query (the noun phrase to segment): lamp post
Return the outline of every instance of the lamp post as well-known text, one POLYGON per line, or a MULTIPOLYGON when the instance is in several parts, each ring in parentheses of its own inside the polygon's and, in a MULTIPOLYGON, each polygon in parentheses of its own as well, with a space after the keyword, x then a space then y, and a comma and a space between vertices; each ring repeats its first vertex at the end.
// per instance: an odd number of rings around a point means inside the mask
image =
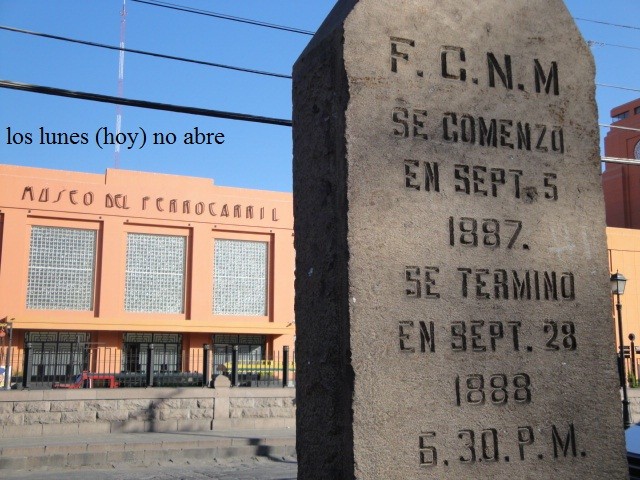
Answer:
POLYGON ((636 385, 631 385, 632 387, 637 386, 637 372, 636 367, 637 367, 636 360, 635 336, 632 332, 628 337, 630 341, 630 355, 631 373, 633 376, 634 381, 636 385))
POLYGON ((628 399, 624 355, 623 331, 622 316, 622 306, 620 301, 620 297, 624 292, 627 280, 623 275, 617 272, 611 275, 610 279, 611 287, 611 292, 616 295, 616 307, 618 319, 619 347, 619 353, 618 364, 620 380, 620 384, 623 392, 623 398, 622 402, 623 406, 623 421, 625 430, 630 427, 630 420, 629 403, 628 399))

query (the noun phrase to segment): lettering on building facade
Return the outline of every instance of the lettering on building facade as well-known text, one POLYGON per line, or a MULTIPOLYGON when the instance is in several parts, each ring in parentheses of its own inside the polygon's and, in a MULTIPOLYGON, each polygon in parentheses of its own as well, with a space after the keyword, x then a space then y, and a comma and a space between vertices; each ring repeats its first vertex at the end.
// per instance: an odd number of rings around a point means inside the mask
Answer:
MULTIPOLYGON (((191 215, 195 217, 209 218, 209 220, 220 219, 240 219, 276 222, 280 220, 276 206, 271 208, 257 205, 234 204, 212 201, 196 201, 172 198, 144 196, 135 201, 129 194, 115 193, 105 193, 102 206, 107 209, 120 210, 130 210, 134 207, 144 212, 152 214, 162 213, 164 217, 171 218, 172 214, 191 215)), ((41 187, 25 186, 22 191, 21 200, 31 203, 40 204, 81 205, 87 207, 91 207, 99 196, 92 191, 85 191, 61 189, 52 189, 48 187, 41 187)))

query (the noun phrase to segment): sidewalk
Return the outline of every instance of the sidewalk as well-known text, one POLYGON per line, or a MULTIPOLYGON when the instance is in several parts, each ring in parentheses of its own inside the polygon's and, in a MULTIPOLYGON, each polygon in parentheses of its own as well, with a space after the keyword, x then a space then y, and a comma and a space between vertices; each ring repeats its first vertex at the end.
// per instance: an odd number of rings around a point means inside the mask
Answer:
POLYGON ((270 430, 203 431, 191 432, 153 433, 128 433, 88 436, 0 438, 0 470, 24 470, 54 467, 106 466, 124 463, 144 464, 175 459, 192 459, 205 460, 255 456, 277 459, 295 456, 295 429, 290 429, 270 430))

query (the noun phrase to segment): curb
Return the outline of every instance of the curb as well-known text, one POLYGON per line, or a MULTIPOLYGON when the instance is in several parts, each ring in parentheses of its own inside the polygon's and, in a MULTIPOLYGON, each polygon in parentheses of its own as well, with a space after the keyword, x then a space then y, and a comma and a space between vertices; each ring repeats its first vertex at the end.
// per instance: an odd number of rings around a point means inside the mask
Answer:
POLYGON ((263 457, 276 457, 295 456, 295 438, 235 438, 229 437, 194 441, 190 440, 182 442, 173 441, 161 442, 107 443, 89 443, 62 445, 4 448, 0 457, 0 470, 27 470, 52 467, 59 468, 67 467, 106 466, 125 463, 140 464, 150 464, 161 461, 192 459, 207 460, 254 456, 263 457))

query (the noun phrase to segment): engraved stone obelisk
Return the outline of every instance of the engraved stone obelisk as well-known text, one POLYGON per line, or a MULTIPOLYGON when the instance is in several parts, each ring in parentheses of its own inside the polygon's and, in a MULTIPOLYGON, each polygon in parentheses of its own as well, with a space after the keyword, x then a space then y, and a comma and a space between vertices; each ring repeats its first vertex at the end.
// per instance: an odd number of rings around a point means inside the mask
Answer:
POLYGON ((561 0, 340 0, 294 67, 294 185, 298 403, 297 442, 300 479, 627 479, 609 286, 592 57, 561 0))

